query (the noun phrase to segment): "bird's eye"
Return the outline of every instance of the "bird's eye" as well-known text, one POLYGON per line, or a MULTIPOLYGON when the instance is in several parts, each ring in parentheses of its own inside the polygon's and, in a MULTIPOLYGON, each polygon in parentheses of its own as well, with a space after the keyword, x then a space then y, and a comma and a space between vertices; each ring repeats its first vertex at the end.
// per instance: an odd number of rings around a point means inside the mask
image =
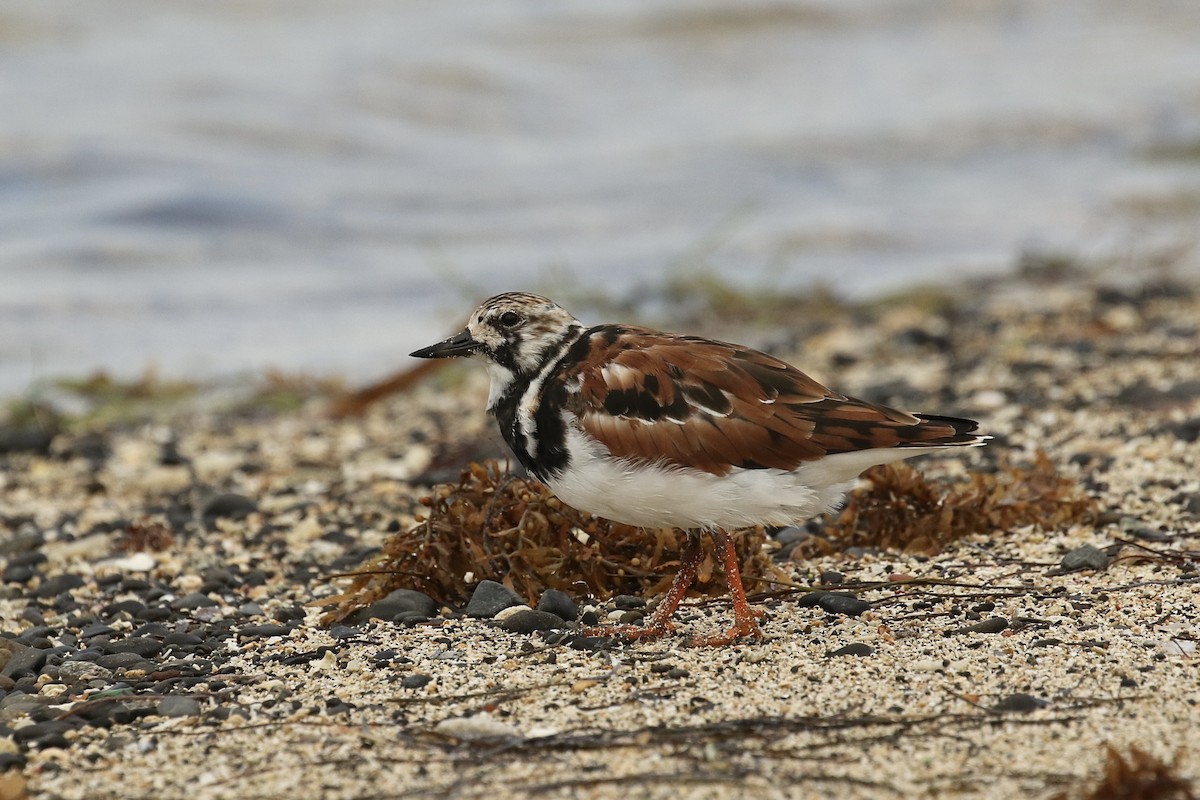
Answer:
POLYGON ((498 321, 501 326, 508 328, 514 328, 522 322, 522 317, 514 311, 506 311, 499 317, 498 321))

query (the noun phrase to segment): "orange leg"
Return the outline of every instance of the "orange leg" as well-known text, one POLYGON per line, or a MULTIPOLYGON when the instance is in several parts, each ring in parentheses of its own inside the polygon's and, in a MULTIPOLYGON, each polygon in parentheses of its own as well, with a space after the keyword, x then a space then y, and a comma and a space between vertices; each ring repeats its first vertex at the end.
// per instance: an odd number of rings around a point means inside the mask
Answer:
POLYGON ((718 555, 722 561, 726 582, 731 594, 735 621, 733 626, 724 635, 694 638, 691 643, 695 646, 721 646, 729 644, 743 637, 762 638, 763 633, 756 621, 756 616, 762 616, 763 612, 754 610, 749 606, 742 582, 734 543, 727 533, 713 530, 712 534, 718 555))
POLYGON ((671 632, 674 627, 670 620, 696 576, 697 570, 703 558, 703 554, 699 536, 689 536, 687 544, 680 558, 680 566, 668 591, 651 616, 647 618, 642 626, 632 625, 606 625, 586 629, 584 634, 594 636, 619 636, 631 641, 661 637, 671 632))

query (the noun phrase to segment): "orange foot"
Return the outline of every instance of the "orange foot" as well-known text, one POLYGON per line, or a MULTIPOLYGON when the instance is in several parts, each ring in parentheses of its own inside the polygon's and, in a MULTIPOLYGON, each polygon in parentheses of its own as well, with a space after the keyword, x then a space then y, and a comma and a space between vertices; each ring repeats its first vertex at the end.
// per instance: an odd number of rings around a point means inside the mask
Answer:
POLYGON ((649 640, 663 637, 673 632, 676 627, 669 621, 665 620, 660 623, 643 625, 621 624, 597 626, 584 629, 584 636, 590 636, 619 637, 628 641, 649 640))
POLYGON ((725 646, 742 639, 763 639, 765 635, 752 616, 747 620, 736 622, 725 634, 706 636, 692 636, 687 644, 693 647, 710 647, 725 646))

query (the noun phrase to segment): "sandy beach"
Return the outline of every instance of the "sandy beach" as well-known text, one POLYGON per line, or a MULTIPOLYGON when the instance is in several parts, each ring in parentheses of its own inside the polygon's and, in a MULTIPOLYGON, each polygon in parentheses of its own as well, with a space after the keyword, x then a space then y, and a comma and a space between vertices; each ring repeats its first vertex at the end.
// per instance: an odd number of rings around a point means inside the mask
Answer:
MULTIPOLYGON (((318 601, 346 590, 345 574, 378 557, 390 538, 417 525, 432 484, 454 482, 470 460, 503 455, 484 408, 486 378, 468 365, 426 379, 350 418, 330 418, 331 394, 323 384, 253 394, 201 389, 149 402, 126 393, 124 408, 90 394, 55 426, 11 412, 0 433, 0 796, 76 799, 620 797, 674 798, 1088 798, 1103 783, 1110 748, 1124 760, 1128 781, 1157 779, 1161 797, 1183 797, 1200 772, 1200 680, 1195 643, 1200 634, 1200 285, 1167 276, 1115 281, 1047 269, 888 302, 841 307, 737 330, 717 319, 701 331, 768 349, 842 392, 912 409, 972 416, 996 439, 966 455, 912 462, 931 483, 945 485, 1045 456, 1055 473, 1095 507, 1088 519, 1057 528, 1031 523, 961 537, 932 554, 829 539, 821 522, 764 542, 764 557, 791 583, 748 587, 763 611, 765 639, 721 648, 688 648, 686 633, 716 631, 730 619, 726 597, 687 599, 676 636, 635 644, 583 636, 575 619, 532 633, 517 632, 512 609, 490 618, 464 615, 465 602, 414 594, 394 597, 384 617, 322 624, 318 601), (810 588, 854 596, 862 606, 828 610, 810 588)), ((638 597, 601 598, 565 592, 581 616, 638 618, 638 597)))

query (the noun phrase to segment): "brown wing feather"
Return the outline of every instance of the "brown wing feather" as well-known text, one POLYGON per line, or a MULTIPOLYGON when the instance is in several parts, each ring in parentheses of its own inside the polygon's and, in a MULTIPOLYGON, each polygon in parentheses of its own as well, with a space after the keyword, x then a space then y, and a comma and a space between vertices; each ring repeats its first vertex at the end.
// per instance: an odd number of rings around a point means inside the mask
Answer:
POLYGON ((733 467, 790 469, 828 454, 884 447, 934 446, 972 443, 973 422, 941 417, 924 417, 839 395, 784 362, 757 351, 724 342, 665 334, 643 328, 609 325, 590 329, 579 344, 581 363, 563 367, 555 378, 565 387, 567 407, 578 417, 582 428, 617 456, 639 460, 660 461, 726 475, 733 467))

